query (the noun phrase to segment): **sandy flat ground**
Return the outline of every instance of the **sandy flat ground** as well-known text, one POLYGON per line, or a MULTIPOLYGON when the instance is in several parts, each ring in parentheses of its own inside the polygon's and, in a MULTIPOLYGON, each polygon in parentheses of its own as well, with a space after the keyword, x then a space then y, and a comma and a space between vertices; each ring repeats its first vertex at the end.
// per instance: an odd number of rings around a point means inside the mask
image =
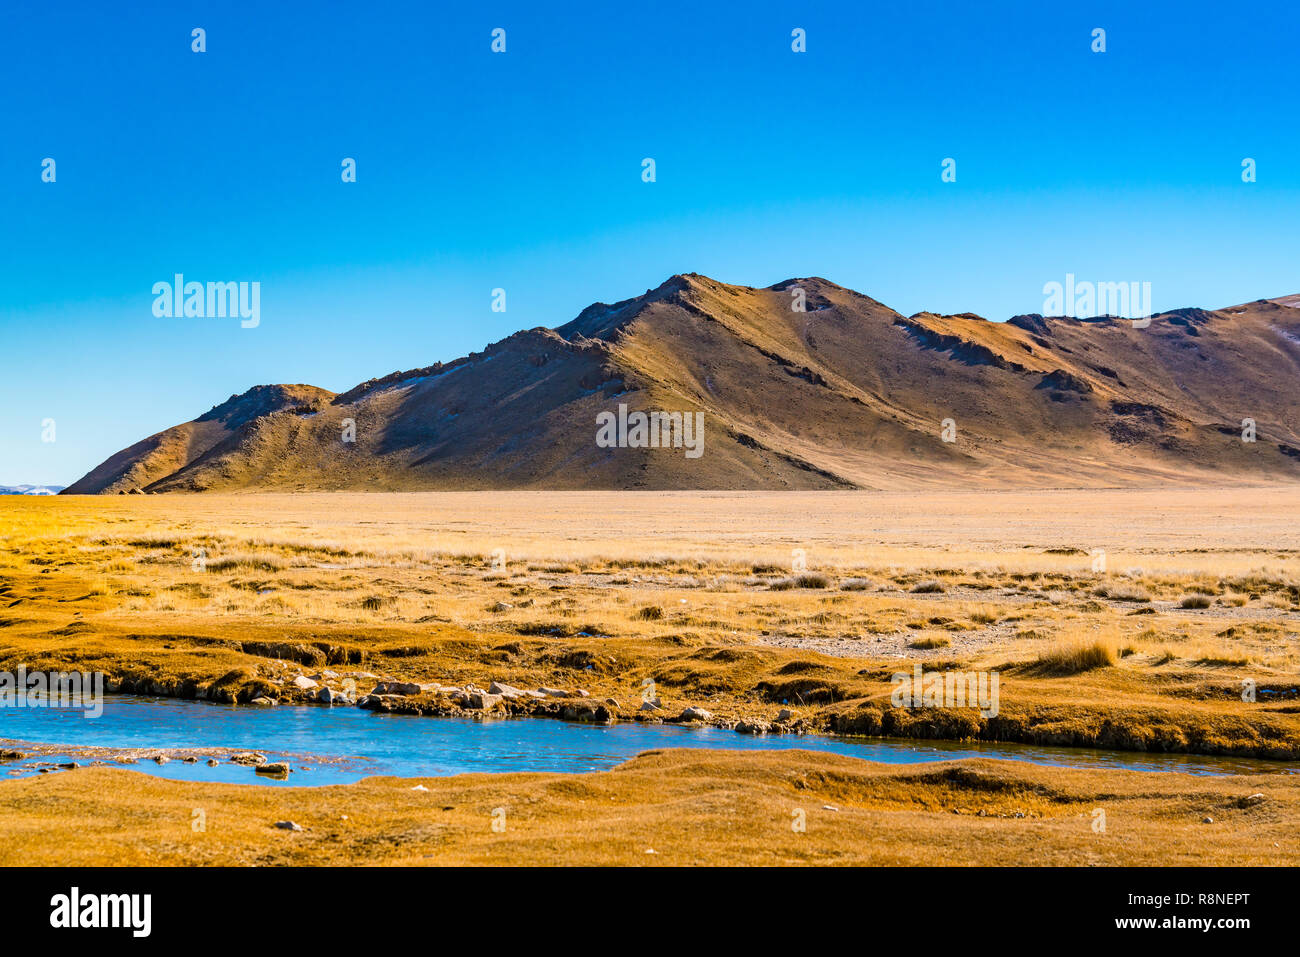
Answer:
MULTIPOLYGON (((1205 488, 923 492, 485 492, 260 494, 126 497, 134 513, 165 519, 170 513, 209 527, 299 528, 343 536, 362 533, 398 544, 509 544, 532 555, 622 552, 630 545, 656 547, 669 554, 714 555, 742 550, 764 553, 788 547, 815 548, 842 562, 899 549, 1006 551, 1008 559, 1023 547, 1105 549, 1118 553, 1186 552, 1193 563, 1198 550, 1300 552, 1300 486, 1205 488)), ((78 498, 111 513, 125 497, 78 498)))

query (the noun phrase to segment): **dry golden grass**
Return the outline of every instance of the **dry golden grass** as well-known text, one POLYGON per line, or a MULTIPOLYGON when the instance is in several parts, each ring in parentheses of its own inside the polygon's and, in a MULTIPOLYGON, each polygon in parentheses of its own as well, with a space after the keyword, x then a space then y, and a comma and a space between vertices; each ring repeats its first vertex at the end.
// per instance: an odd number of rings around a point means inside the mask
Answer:
POLYGON ((1131 771, 1070 770, 980 759, 907 766, 873 764, 852 758, 800 751, 746 752, 673 750, 647 752, 608 773, 477 775, 424 779, 371 778, 353 785, 313 788, 274 788, 168 781, 120 769, 92 768, 0 783, 0 817, 5 826, 0 865, 650 865, 1289 865, 1300 865, 1300 775, 1205 777, 1131 771), (273 823, 288 819, 302 825, 303 832, 278 831, 273 823))
POLYGON ((325 665, 420 680, 576 687, 623 702, 615 714, 630 719, 644 681, 653 680, 668 710, 700 704, 724 718, 772 718, 781 707, 802 706, 812 728, 1296 757, 1300 752, 1297 707, 1300 505, 1294 489, 957 493, 477 493, 70 497, 0 500, 0 666, 91 667, 173 694, 292 695, 285 678, 325 665), (888 712, 889 675, 914 659, 931 669, 1000 670, 1001 714, 989 721, 963 714, 888 712), (1113 647, 1085 670, 1043 666, 1045 646, 1113 647), (1245 680, 1277 693, 1254 703, 1240 700, 1245 680), (1207 607, 1179 607, 1188 595, 1217 596, 1207 607), (1108 572, 1094 571, 1094 547, 1105 547, 1108 572))

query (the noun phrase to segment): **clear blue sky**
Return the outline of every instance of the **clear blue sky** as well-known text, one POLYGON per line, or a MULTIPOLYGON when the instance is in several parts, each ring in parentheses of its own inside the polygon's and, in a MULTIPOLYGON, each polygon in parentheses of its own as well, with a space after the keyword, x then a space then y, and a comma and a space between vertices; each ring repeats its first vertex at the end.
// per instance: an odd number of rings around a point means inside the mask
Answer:
POLYGON ((1225 305, 1300 291, 1300 131, 1296 75, 1300 19, 1295 3, 745 3, 733 15, 705 2, 597 3, 548 14, 537 4, 255 3, 8 4, 0 31, 0 483, 69 483, 114 451, 262 382, 306 382, 339 391, 372 376, 453 358, 526 327, 562 324, 592 301, 628 298, 683 270, 754 286, 814 274, 860 290, 901 311, 974 311, 995 319, 1042 310, 1042 285, 1072 272, 1083 279, 1152 282, 1154 308, 1225 305), (253 330, 231 320, 155 318, 150 287, 180 271, 193 280, 261 282, 261 325, 253 330), (341 183, 341 158, 357 159, 358 183, 341 183), (492 28, 507 29, 507 53, 489 52, 492 28), (191 28, 207 29, 207 53, 191 53, 191 28), (1241 183, 1242 158, 1257 159, 1258 183, 1241 183), (1092 28, 1107 29, 1107 53, 1090 52, 1092 28), (792 28, 807 30, 807 53, 790 52, 792 28), (944 157, 957 159, 957 183, 939 181, 944 157), (507 289, 507 312, 490 311, 492 288, 507 289), (657 160, 657 183, 641 182, 642 158, 657 160), (57 160, 57 182, 41 183, 42 158, 57 160), (57 441, 40 441, 44 418, 56 419, 57 441))

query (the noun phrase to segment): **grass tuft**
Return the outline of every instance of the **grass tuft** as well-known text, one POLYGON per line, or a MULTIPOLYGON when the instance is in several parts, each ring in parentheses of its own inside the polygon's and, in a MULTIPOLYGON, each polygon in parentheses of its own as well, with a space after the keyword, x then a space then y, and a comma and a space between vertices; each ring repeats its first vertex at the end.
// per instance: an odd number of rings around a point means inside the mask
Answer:
POLYGON ((1089 641, 1060 642, 1038 657, 1031 665, 1031 670, 1044 674, 1056 676, 1071 675, 1115 665, 1119 656, 1116 646, 1112 642, 1100 639, 1089 641))
POLYGON ((930 650, 948 647, 951 643, 950 639, 946 636, 940 635, 935 636, 928 636, 919 638, 909 643, 909 648, 924 650, 930 650))

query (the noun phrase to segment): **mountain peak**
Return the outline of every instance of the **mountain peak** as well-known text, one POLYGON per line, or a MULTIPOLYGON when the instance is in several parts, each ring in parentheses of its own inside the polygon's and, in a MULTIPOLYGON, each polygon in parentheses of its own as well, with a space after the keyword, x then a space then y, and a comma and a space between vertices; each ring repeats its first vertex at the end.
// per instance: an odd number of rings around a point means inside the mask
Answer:
POLYGON ((214 407, 196 421, 220 421, 224 423, 235 425, 256 417, 288 408, 306 407, 314 408, 334 398, 334 393, 311 385, 303 384, 266 384, 253 386, 242 394, 233 394, 224 402, 214 407))
POLYGON ((786 292, 791 286, 799 286, 804 288, 842 290, 846 288, 821 277, 793 277, 766 287, 770 291, 786 292))

